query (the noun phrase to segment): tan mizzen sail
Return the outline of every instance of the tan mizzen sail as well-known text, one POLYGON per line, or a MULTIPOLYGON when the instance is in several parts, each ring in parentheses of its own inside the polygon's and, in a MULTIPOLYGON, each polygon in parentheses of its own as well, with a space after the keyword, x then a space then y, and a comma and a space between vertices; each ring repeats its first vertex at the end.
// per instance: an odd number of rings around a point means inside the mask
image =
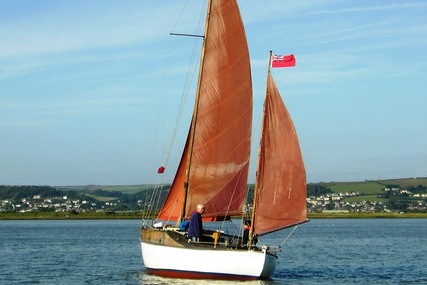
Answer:
POLYGON ((266 90, 259 156, 254 201, 253 224, 253 233, 257 235, 262 235, 301 223, 306 221, 306 175, 304 165, 296 132, 291 118, 282 100, 279 92, 270 72, 269 67, 267 78, 267 85, 266 90))

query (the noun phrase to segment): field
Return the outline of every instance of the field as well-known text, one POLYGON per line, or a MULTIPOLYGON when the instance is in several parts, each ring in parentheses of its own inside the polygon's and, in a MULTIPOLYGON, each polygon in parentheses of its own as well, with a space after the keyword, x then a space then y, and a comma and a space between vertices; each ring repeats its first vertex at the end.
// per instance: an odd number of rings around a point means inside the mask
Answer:
POLYGON ((411 186, 414 187, 421 185, 427 186, 427 178, 407 178, 403 179, 399 179, 387 180, 378 181, 384 185, 399 185, 404 189, 411 186))
POLYGON ((107 202, 119 199, 119 197, 115 197, 111 196, 106 197, 97 195, 90 191, 100 190, 112 192, 120 192, 123 194, 127 194, 132 195, 140 192, 150 190, 156 186, 152 184, 144 184, 142 185, 94 185, 72 186, 60 186, 54 187, 60 190, 67 191, 69 190, 74 191, 85 191, 87 196, 89 196, 103 202, 107 202))
POLYGON ((389 200, 385 198, 378 198, 377 195, 364 195, 362 196, 357 196, 346 198, 343 201, 351 203, 356 202, 368 201, 369 202, 386 202, 389 200))
POLYGON ((144 184, 142 185, 115 185, 111 186, 107 185, 106 186, 102 185, 94 185, 72 186, 63 186, 55 187, 61 190, 86 191, 95 190, 103 189, 101 190, 110 191, 118 191, 127 194, 133 194, 146 190, 151 189, 155 187, 155 185, 149 184, 144 184))
POLYGON ((416 187, 419 185, 427 186, 427 178, 406 178, 404 179, 397 179, 383 180, 373 181, 351 182, 341 182, 319 183, 314 183, 314 185, 320 185, 331 189, 332 192, 337 193, 347 193, 356 192, 360 194, 360 196, 346 198, 342 201, 348 202, 371 201, 384 202, 388 201, 387 199, 379 198, 378 199, 377 195, 383 192, 387 185, 399 185, 402 189, 406 189, 409 187, 416 187))
POLYGON ((331 183, 327 183, 321 184, 324 186, 329 188, 335 193, 345 193, 358 192, 364 195, 373 195, 381 192, 385 187, 384 185, 377 182, 371 181, 367 181, 365 182, 349 182, 331 183))

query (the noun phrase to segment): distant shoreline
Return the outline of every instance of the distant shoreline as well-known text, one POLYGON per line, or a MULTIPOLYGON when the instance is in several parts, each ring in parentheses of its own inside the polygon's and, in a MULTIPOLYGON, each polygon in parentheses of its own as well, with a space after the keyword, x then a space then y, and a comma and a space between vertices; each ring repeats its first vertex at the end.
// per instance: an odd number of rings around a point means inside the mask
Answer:
POLYGON ((381 212, 375 213, 363 212, 358 213, 308 213, 308 218, 311 219, 318 219, 316 218, 323 219, 361 219, 382 218, 427 218, 427 213, 389 213, 381 212))
MULTIPOLYGON (((109 220, 132 219, 142 219, 142 212, 112 212, 114 213, 98 212, 73 213, 67 212, 42 212, 20 213, 10 213, 2 212, 0 215, 0 220, 109 220)), ((391 218, 427 218, 427 213, 370 213, 364 212, 362 213, 308 213, 307 218, 310 219, 354 219, 391 218)))

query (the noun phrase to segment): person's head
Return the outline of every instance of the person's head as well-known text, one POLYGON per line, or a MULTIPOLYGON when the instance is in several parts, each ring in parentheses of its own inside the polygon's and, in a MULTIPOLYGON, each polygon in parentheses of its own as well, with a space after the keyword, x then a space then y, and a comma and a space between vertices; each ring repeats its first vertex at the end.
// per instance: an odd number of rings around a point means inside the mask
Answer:
POLYGON ((251 221, 252 220, 248 219, 244 221, 244 227, 246 228, 250 228, 251 226, 251 221))
POLYGON ((202 204, 198 204, 197 207, 197 213, 198 211, 201 215, 205 210, 205 206, 202 204))

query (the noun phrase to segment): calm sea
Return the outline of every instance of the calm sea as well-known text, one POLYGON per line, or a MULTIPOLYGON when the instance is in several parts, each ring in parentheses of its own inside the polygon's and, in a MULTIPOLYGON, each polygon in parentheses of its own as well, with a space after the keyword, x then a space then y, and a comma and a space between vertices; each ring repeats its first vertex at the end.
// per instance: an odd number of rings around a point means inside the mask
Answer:
MULTIPOLYGON (((146 275, 141 257, 139 242, 139 232, 140 220, 122 220, 70 221, 0 221, 0 284, 235 284, 236 282, 201 280, 180 280, 168 279, 146 275)), ((260 281, 240 282, 246 284, 420 284, 427 284, 427 219, 340 219, 336 220, 316 219, 299 227, 283 246, 273 281, 260 281)), ((288 232, 261 238, 261 243, 266 243, 271 240, 281 242, 288 232)))

